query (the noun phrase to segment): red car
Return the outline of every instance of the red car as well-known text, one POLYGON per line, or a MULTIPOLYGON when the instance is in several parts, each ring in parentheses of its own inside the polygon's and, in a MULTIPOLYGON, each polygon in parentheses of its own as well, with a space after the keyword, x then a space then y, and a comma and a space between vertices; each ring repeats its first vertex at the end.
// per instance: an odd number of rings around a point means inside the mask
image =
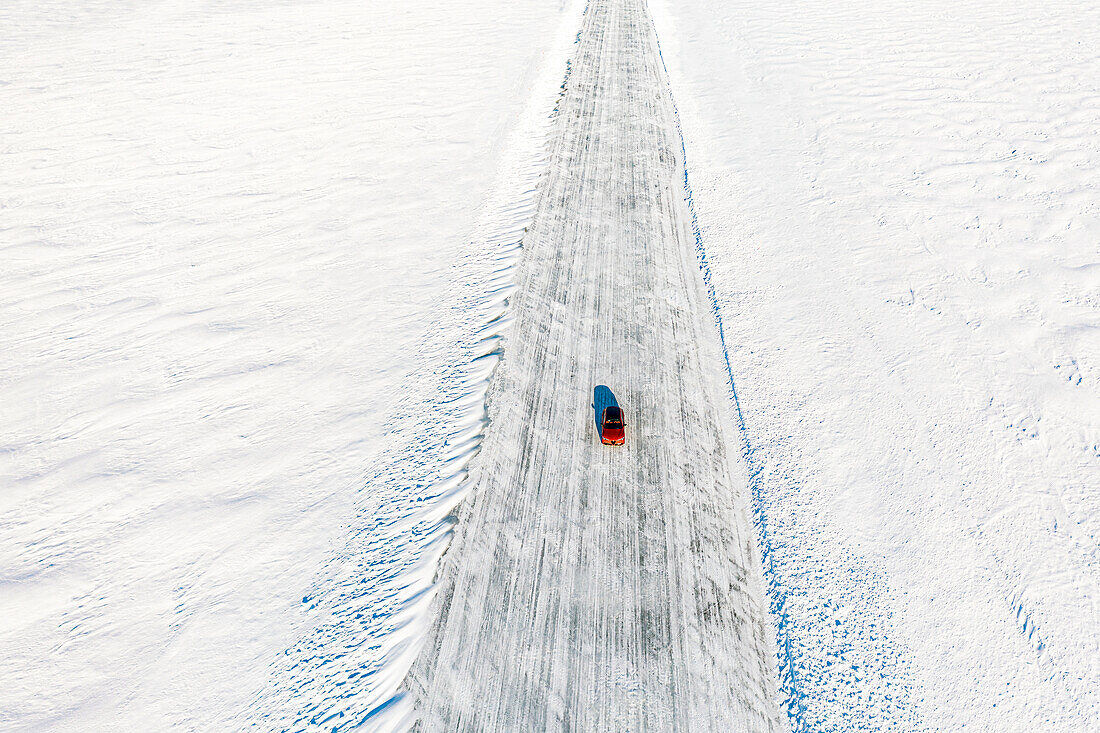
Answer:
POLYGON ((625 436, 623 416, 621 408, 617 406, 607 406, 604 411, 601 422, 600 438, 603 444, 610 445, 623 445, 625 441, 625 436))

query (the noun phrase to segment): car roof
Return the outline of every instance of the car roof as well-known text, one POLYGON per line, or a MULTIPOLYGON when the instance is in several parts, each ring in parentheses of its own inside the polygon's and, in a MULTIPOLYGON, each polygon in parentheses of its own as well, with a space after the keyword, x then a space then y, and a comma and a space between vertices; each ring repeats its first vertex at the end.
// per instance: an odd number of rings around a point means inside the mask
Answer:
POLYGON ((608 406, 605 410, 605 415, 609 417, 621 416, 622 411, 620 407, 616 406, 608 406))

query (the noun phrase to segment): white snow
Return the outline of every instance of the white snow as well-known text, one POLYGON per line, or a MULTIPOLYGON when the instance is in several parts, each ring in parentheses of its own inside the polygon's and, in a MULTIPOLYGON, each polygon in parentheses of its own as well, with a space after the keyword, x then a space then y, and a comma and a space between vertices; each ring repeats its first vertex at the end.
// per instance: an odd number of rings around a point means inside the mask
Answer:
POLYGON ((1100 6, 1055 1, 1028 7, 1002 2, 664 2, 653 2, 685 133, 689 176, 744 419, 779 630, 781 675, 796 730, 1087 730, 1100 718, 1100 78, 1100 6))
MULTIPOLYGON (((502 316, 539 166, 545 113, 559 85, 582 3, 486 0, 425 4, 387 0, 11 1, 0 6, 0 706, 0 730, 73 730, 403 727, 410 703, 394 693, 424 640, 435 570, 451 529, 447 515, 468 490, 464 466, 481 447, 484 396, 502 316)), ((1100 62, 1100 7, 1094 2, 795 0, 650 2, 680 119, 703 263, 722 327, 749 476, 776 637, 782 701, 794 730, 1088 731, 1100 717, 1100 62)))
MULTIPOLYGON (((523 112, 562 10, 552 5, 485 1, 417 7, 398 2, 6 3, 0 11, 0 171, 0 615, 0 727, 60 730, 227 729, 268 686, 271 665, 317 624, 305 603, 363 522, 362 504, 401 507, 411 483, 371 483, 386 449, 397 448, 421 418, 445 373, 470 359, 458 345, 478 325, 478 313, 465 313, 452 279, 482 272, 480 262, 456 271, 499 172, 506 137, 523 112)), ((392 546, 373 550, 373 560, 407 561, 422 549, 408 533, 392 546)))

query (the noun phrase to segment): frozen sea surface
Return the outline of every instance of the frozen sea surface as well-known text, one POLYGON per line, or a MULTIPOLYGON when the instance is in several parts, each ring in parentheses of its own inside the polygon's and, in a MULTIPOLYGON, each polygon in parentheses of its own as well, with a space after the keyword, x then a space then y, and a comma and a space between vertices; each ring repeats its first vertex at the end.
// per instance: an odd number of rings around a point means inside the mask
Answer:
POLYGON ((1100 74, 1100 6, 1055 1, 1028 8, 1001 2, 693 2, 678 4, 652 2, 683 123, 691 187, 741 406, 780 643, 781 680, 795 727, 806 730, 1088 730, 1100 716, 1100 74))
MULTIPOLYGON (((377 481, 386 450, 401 450, 451 369, 471 358, 460 342, 472 336, 479 315, 462 310, 462 282, 488 280, 491 262, 471 259, 480 215, 503 172, 507 139, 522 117, 563 9, 542 3, 467 2, 435 4, 336 2, 6 3, 0 10, 0 171, 0 657, 0 727, 59 730, 230 729, 251 705, 279 688, 279 660, 318 625, 316 601, 364 520, 365 506, 404 509, 444 457, 409 458, 405 483, 377 481)), ((414 535, 393 531, 369 562, 410 562, 422 547, 414 535)), ((302 701, 286 699, 292 721, 302 701)), ((388 611, 375 602, 380 625, 388 611)))
MULTIPOLYGON (((393 1, 15 2, 0 7, 0 655, 0 729, 64 730, 407 727, 416 711, 397 689, 429 635, 435 573, 453 527, 449 514, 472 490, 465 468, 483 446, 486 388, 508 325, 523 232, 537 207, 536 183, 548 168, 546 120, 567 67, 583 4, 472 0, 427 6, 393 1)), ((782 704, 795 730, 1087 730, 1100 716, 1100 184, 1100 12, 1095 3, 926 2, 653 0, 650 5, 683 135, 691 206, 711 304, 727 350, 705 365, 731 377, 724 449, 747 460, 736 490, 752 492, 782 704)))

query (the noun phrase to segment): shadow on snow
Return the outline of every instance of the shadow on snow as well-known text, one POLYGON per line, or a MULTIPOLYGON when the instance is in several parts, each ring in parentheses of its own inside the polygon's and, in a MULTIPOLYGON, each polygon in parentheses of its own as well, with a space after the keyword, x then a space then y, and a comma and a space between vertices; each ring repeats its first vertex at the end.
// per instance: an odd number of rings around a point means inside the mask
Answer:
POLYGON ((597 433, 602 439, 602 425, 601 420, 605 409, 610 406, 618 406, 617 399, 609 387, 603 385, 599 385, 594 388, 592 406, 594 410, 594 420, 597 433))

